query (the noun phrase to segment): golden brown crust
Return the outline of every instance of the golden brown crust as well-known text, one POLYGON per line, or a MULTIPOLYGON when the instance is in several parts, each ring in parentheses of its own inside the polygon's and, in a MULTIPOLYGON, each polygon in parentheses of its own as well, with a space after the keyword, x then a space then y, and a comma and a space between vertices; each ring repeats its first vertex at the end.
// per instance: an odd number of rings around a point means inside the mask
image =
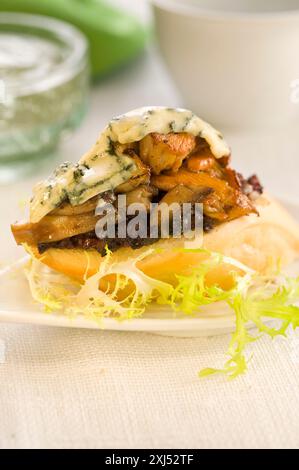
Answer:
POLYGON ((276 201, 266 196, 260 196, 255 205, 259 212, 259 216, 255 216, 254 214, 236 219, 218 227, 204 237, 204 245, 206 249, 217 251, 237 259, 241 262, 260 272, 265 272, 280 263, 285 266, 294 261, 295 257, 299 257, 299 225, 283 206, 276 201))

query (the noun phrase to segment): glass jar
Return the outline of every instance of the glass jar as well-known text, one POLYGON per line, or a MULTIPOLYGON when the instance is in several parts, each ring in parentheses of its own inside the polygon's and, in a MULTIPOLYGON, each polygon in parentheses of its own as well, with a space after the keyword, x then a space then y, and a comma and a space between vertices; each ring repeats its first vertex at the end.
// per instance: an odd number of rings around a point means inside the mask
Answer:
POLYGON ((67 23, 42 16, 12 13, 0 14, 0 181, 12 179, 25 168, 35 166, 35 162, 43 157, 52 153, 61 137, 78 126, 86 110, 89 82, 88 51, 86 38, 75 28, 67 23))

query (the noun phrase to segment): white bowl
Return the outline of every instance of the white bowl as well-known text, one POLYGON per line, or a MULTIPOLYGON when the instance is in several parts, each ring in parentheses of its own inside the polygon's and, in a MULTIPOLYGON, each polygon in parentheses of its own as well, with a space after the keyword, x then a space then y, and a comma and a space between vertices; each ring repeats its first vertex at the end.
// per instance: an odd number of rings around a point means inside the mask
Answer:
POLYGON ((268 127, 290 124, 299 117, 299 0, 278 0, 271 2, 236 0, 152 0, 158 39, 163 56, 184 100, 184 105, 222 129, 240 130, 245 128, 268 127))

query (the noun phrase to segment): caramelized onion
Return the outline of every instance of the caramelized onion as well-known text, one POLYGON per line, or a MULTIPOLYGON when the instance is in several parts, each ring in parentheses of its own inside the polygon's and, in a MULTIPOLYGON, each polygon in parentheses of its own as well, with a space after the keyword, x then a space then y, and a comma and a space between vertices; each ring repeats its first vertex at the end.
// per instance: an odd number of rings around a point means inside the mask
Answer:
POLYGON ((159 189, 164 191, 168 191, 172 189, 176 186, 181 184, 190 188, 207 187, 225 195, 230 189, 230 188, 227 182, 218 178, 211 176, 207 173, 203 172, 195 173, 189 171, 182 168, 176 173, 169 173, 162 175, 153 176, 151 181, 153 185, 159 189))
POLYGON ((132 177, 127 181, 118 186, 115 190, 116 193, 126 193, 131 191, 135 189, 142 184, 149 184, 150 180, 150 168, 142 162, 138 156, 137 156, 133 150, 128 149, 127 152, 134 161, 135 165, 136 165, 136 169, 132 177))
POLYGON ((215 168, 215 158, 211 155, 210 154, 206 156, 201 154, 194 154, 186 161, 186 165, 187 169, 193 172, 206 171, 213 169, 214 166, 215 168))
POLYGON ((50 215, 65 216, 70 216, 88 213, 91 212, 95 212, 95 210, 99 200, 99 196, 96 196, 82 204, 81 205, 73 206, 69 203, 64 203, 58 208, 54 210, 50 213, 50 215))
POLYGON ((39 223, 20 223, 11 226, 11 229, 17 243, 19 244, 23 243, 34 244, 38 243, 56 241, 60 240, 93 230, 99 217, 95 217, 94 212, 71 216, 57 216, 51 215, 45 216, 39 223))
POLYGON ((154 175, 159 175, 162 171, 167 170, 177 171, 181 166, 183 161, 196 148, 196 139, 193 135, 182 132, 180 133, 170 133, 166 134, 152 133, 144 137, 140 142, 140 157, 142 161, 149 165, 154 175))
POLYGON ((131 204, 139 203, 144 204, 145 207, 147 211, 150 209, 150 204, 153 197, 153 196, 157 195, 158 191, 156 188, 150 186, 144 185, 142 185, 137 188, 127 193, 126 194, 126 205, 128 206, 131 204))
POLYGON ((197 188, 197 190, 192 189, 182 185, 178 185, 166 193, 166 195, 161 199, 160 203, 165 203, 169 205, 173 203, 180 203, 178 204, 200 202, 205 199, 205 197, 212 191, 208 188, 202 187, 197 188))

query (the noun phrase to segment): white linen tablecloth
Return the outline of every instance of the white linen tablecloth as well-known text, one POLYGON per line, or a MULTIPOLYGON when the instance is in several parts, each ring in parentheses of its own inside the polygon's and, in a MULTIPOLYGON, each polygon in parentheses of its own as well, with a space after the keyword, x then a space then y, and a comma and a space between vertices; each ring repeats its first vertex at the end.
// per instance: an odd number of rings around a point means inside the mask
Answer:
POLYGON ((223 351, 227 348, 228 337, 186 339, 161 337, 148 334, 47 328, 47 327, 0 325, 0 336, 5 345, 5 360, 0 366, 0 441, 1 447, 50 448, 193 448, 299 447, 299 411, 299 368, 294 356, 294 343, 277 342, 276 346, 268 339, 260 341, 254 348, 255 353, 248 374, 232 382, 220 376, 201 381, 196 375, 199 368, 223 363, 223 351))
MULTIPOLYGON (((299 337, 293 334, 289 340, 263 338, 251 347, 254 354, 247 374, 231 382, 219 375, 203 381, 197 377, 198 370, 207 366, 222 366, 229 336, 187 339, 172 338, 140 333, 78 330, 31 326, 0 324, 0 448, 164 448, 249 448, 299 447, 299 337)), ((154 50, 150 51, 145 59, 141 59, 117 76, 100 84, 93 92, 90 112, 82 128, 61 147, 63 159, 75 160, 94 142, 99 131, 111 116, 142 105, 161 104, 174 106, 182 103, 154 50)), ((230 135, 228 139, 233 148, 234 164, 246 173, 256 171, 271 190, 294 198, 298 196, 299 145, 294 131, 291 138, 282 131, 271 136, 230 135), (280 171, 283 156, 284 172, 280 171)), ((35 176, 0 189, 1 238, 0 251, 0 264, 10 262, 22 253, 11 240, 8 224, 14 221, 20 199, 28 195, 35 176)), ((48 167, 39 169, 39 176, 47 173, 54 162, 49 162, 48 167)))

